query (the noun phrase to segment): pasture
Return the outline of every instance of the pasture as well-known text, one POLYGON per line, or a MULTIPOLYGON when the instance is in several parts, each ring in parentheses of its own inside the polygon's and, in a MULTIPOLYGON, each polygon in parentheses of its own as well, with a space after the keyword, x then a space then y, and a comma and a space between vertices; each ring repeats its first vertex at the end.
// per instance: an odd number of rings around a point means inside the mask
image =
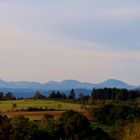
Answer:
POLYGON ((79 111, 82 109, 80 108, 81 106, 80 104, 70 103, 58 101, 50 100, 35 100, 27 99, 25 100, 20 100, 0 101, 0 111, 2 112, 11 111, 12 109, 12 105, 15 104, 17 105, 16 110, 28 109, 26 108, 30 107, 34 107, 41 108, 39 107, 44 108, 53 109, 68 110, 72 110, 70 109, 74 110, 79 111))
POLYGON ((0 110, 1 114, 2 114, 6 115, 10 117, 18 115, 23 115, 27 117, 31 120, 41 120, 44 115, 48 113, 49 114, 51 114, 56 117, 62 114, 65 111, 60 111, 63 110, 68 110, 83 111, 80 104, 64 102, 60 101, 50 100, 38 100, 27 99, 23 100, 12 100, 4 101, 0 101, 0 110), (54 111, 23 111, 21 110, 25 110, 30 107, 37 108, 45 108, 54 110, 54 111), (13 110, 13 109, 12 105, 15 104, 18 106, 13 110), (57 110, 56 112, 55 109, 57 110))

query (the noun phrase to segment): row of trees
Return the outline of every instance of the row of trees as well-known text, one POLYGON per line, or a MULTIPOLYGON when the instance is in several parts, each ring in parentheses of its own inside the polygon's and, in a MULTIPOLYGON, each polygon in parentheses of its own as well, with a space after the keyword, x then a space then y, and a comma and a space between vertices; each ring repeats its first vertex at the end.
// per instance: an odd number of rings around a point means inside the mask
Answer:
MULTIPOLYGON (((54 91, 51 92, 48 98, 55 99, 75 99, 75 92, 73 88, 68 95, 68 96, 64 93, 62 91, 62 93, 59 91, 56 92, 54 91)), ((43 95, 38 91, 37 91, 33 97, 35 99, 43 99, 47 98, 47 97, 43 95)))
POLYGON ((109 88, 105 88, 103 89, 93 89, 92 95, 95 101, 96 100, 98 99, 103 100, 114 100, 118 101, 119 100, 123 101, 132 100, 139 98, 140 98, 140 91, 138 90, 129 90, 125 89, 109 88))
MULTIPOLYGON (((89 101, 89 99, 93 101, 100 100, 108 100, 123 101, 134 100, 140 98, 140 91, 138 90, 129 90, 125 89, 109 88, 106 88, 102 89, 93 89, 92 94, 91 92, 91 96, 84 96, 84 94, 82 93, 79 94, 79 98, 81 102, 82 103, 87 104, 89 101)), ((56 91, 52 91, 48 98, 54 99, 74 99, 72 100, 76 99, 76 95, 74 90, 73 88, 67 96, 65 93, 59 91, 55 92, 56 91)), ((48 97, 43 96, 40 92, 36 92, 33 98, 37 99, 41 99, 46 98, 48 97)))
POLYGON ((1 102, 3 100, 15 100, 17 98, 10 92, 5 94, 2 92, 0 92, 0 98, 1 102))
POLYGON ((59 91, 55 92, 54 90, 49 96, 49 98, 64 99, 67 99, 67 95, 66 94, 62 92, 62 93, 59 91))
MULTIPOLYGON (((91 97, 89 96, 84 96, 84 94, 82 93, 79 94, 79 98, 83 104, 87 103, 89 98, 93 98, 94 101, 99 100, 97 99, 102 100, 113 100, 120 101, 118 100, 122 101, 133 100, 140 98, 140 90, 129 90, 125 89, 109 88, 106 88, 102 89, 93 89, 92 94, 91 92, 91 97)), ((72 100, 76 99, 76 95, 74 89, 72 89, 69 93, 68 95, 63 92, 58 91, 56 92, 57 91, 52 91, 48 97, 47 97, 39 92, 39 91, 36 92, 33 97, 35 99, 44 99, 48 98, 55 99, 72 99, 72 100)), ((9 92, 5 94, 2 92, 0 92, 0 100, 14 100, 17 98, 10 92, 9 92)))

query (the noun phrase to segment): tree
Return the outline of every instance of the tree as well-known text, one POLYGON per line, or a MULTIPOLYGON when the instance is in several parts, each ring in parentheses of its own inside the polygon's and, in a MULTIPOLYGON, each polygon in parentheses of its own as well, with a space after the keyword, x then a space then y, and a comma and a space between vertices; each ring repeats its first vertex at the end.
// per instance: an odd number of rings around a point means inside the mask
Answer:
POLYGON ((75 92, 73 88, 70 92, 69 96, 67 97, 70 99, 75 99, 75 92))
POLYGON ((0 99, 1 101, 4 100, 4 96, 3 92, 0 92, 0 99))
POLYGON ((73 140, 76 139, 86 139, 91 136, 93 131, 92 130, 90 126, 90 124, 89 120, 80 113, 75 111, 69 110, 71 111, 67 111, 60 116, 57 121, 57 126, 59 126, 61 130, 65 133, 66 137, 66 138, 73 139, 73 140))
POLYGON ((21 115, 22 116, 16 116, 11 119, 11 123, 12 127, 11 131, 10 140, 29 140, 30 138, 29 134, 31 130, 31 126, 28 118, 25 117, 21 115))
POLYGON ((46 97, 44 96, 43 96, 38 90, 33 97, 35 99, 42 99, 46 97))
POLYGON ((13 105, 12 103, 12 109, 15 110, 17 106, 18 105, 14 103, 13 105))
POLYGON ((54 121, 54 119, 53 115, 49 114, 45 114, 42 120, 41 121, 41 126, 40 124, 41 129, 47 129, 48 125, 54 121))
POLYGON ((49 96, 49 98, 56 98, 56 94, 55 91, 52 91, 49 96))
POLYGON ((61 97, 63 99, 67 99, 67 98, 66 94, 62 92, 61 97))
POLYGON ((56 96, 56 98, 60 99, 61 98, 61 94, 60 91, 57 91, 56 96))
POLYGON ((9 140, 9 137, 11 129, 12 126, 11 126, 9 118, 6 116, 0 115, 0 140, 9 140))
POLYGON ((5 99, 8 100, 15 100, 17 98, 10 92, 6 94, 5 95, 5 99))

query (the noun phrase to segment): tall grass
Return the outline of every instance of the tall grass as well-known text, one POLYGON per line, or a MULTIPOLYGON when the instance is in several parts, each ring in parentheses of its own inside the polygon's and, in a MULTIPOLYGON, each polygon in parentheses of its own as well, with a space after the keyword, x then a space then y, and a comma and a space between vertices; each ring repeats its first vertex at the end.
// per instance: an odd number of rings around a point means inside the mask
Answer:
POLYGON ((140 140, 140 122, 136 121, 132 123, 130 123, 126 126, 124 127, 124 131, 123 140, 140 140))

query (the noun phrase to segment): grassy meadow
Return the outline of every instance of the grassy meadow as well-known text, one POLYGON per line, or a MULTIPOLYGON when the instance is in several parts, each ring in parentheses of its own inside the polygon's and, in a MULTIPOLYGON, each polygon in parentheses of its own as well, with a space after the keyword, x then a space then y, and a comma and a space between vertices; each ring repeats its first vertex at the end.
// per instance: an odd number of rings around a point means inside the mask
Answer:
POLYGON ((12 100, 8 101, 0 101, 0 111, 3 112, 12 110, 12 104, 17 104, 16 110, 28 109, 26 108, 31 107, 35 107, 39 108, 40 107, 44 108, 47 107, 49 109, 57 109, 72 110, 70 109, 78 111, 81 110, 80 106, 81 106, 80 104, 68 103, 59 101, 49 100, 32 100, 28 99, 26 100, 16 100, 10 101, 12 100))

